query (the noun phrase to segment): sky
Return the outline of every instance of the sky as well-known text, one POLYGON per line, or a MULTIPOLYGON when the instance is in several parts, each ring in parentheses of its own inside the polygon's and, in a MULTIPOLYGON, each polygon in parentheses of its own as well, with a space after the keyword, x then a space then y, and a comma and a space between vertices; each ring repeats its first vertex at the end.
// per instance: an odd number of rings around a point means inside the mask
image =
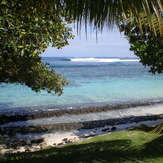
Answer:
POLYGON ((136 58, 136 56, 129 50, 130 46, 125 36, 116 29, 115 28, 111 30, 105 28, 102 33, 98 33, 98 40, 97 42, 96 36, 96 32, 94 31, 89 31, 87 35, 87 39, 86 40, 85 30, 86 29, 82 28, 81 32, 81 36, 77 35, 76 29, 73 29, 73 34, 75 35, 75 39, 69 40, 69 45, 66 46, 61 49, 59 49, 52 47, 47 48, 47 49, 42 55, 42 57, 123 57, 136 58))

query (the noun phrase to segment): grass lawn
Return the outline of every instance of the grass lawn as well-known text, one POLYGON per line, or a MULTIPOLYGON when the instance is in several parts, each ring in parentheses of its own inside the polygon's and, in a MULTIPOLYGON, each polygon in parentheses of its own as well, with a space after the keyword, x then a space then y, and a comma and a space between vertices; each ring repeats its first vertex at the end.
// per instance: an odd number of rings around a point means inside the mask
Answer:
POLYGON ((144 131, 139 131, 136 130, 132 131, 117 132, 108 134, 101 136, 97 136, 82 142, 83 143, 69 144, 62 147, 55 147, 40 151, 37 152, 27 153, 14 154, 9 157, 0 160, 0 162, 14 162, 18 163, 20 162, 27 163, 25 162, 32 163, 46 163, 50 162, 55 163, 108 163, 112 162, 117 163, 123 162, 122 163, 128 162, 127 163, 139 162, 137 163, 163 163, 163 135, 156 133, 150 134, 144 131))

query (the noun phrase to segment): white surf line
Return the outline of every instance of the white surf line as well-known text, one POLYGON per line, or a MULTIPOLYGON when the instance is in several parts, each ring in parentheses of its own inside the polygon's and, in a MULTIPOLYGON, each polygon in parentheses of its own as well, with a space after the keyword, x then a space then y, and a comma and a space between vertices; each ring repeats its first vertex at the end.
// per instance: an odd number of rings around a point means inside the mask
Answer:
POLYGON ((70 61, 75 62, 138 62, 141 60, 137 59, 127 59, 113 58, 73 58, 71 59, 70 60, 70 61))

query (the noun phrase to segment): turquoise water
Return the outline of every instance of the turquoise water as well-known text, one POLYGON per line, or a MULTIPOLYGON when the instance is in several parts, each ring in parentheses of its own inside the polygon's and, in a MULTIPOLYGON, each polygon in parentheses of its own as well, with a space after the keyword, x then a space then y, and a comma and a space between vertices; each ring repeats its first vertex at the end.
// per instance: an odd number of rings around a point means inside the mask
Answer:
POLYGON ((116 103, 140 102, 149 101, 163 101, 163 74, 157 75, 153 75, 148 72, 149 68, 144 68, 138 61, 137 59, 125 59, 97 58, 81 59, 61 58, 43 58, 43 61, 50 63, 50 68, 54 68, 56 72, 61 74, 69 80, 70 84, 64 88, 64 94, 60 97, 55 95, 49 94, 44 91, 37 93, 34 92, 29 88, 25 86, 13 84, 2 84, 0 87, 0 108, 1 112, 15 111, 18 112, 24 110, 52 109, 72 108, 78 106, 102 105, 116 103))

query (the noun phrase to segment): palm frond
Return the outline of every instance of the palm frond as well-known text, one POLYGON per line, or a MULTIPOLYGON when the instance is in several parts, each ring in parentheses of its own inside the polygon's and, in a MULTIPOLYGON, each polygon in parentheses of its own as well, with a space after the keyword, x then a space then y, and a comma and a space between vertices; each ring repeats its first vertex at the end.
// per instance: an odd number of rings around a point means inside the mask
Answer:
POLYGON ((161 124, 157 126, 151 131, 148 133, 162 133, 163 131, 163 124, 161 124))
POLYGON ((66 10, 70 10, 72 15, 68 15, 73 17, 80 27, 82 20, 84 20, 86 27, 89 23, 89 25, 94 27, 97 29, 102 30, 104 25, 106 25, 110 28, 114 26, 117 22, 123 21, 125 19, 131 20, 131 24, 132 23, 132 19, 131 18, 135 17, 141 31, 142 31, 142 27, 143 23, 142 18, 140 15, 143 11, 145 15, 145 20, 150 28, 154 33, 156 35, 163 35, 163 12, 162 14, 163 8, 163 2, 160 0, 109 0, 111 1, 105 0, 63 0, 65 5, 66 10), (153 20, 157 20, 157 23, 152 21, 154 16, 156 18, 153 20), (75 5, 71 5, 75 3, 77 4, 75 5))
MULTIPOLYGON (((159 35, 163 37, 163 1, 161 0, 41 0, 37 1, 29 0, 25 0, 22 2, 32 5, 37 9, 40 14, 40 18, 41 16, 41 12, 46 12, 50 15, 54 13, 54 14, 59 16, 66 20, 71 20, 73 19, 77 24, 77 29, 80 30, 82 24, 86 23, 85 24, 86 28, 88 25, 97 30, 102 30, 104 26, 109 26, 107 27, 111 28, 116 24, 123 21, 124 20, 132 21, 133 16, 135 18, 140 29, 143 33, 142 27, 143 23, 141 15, 142 11, 145 15, 145 19, 146 25, 148 25, 155 35, 159 35), (152 18, 155 17, 155 19, 152 18)), ((21 1, 17 1, 17 3, 21 3, 21 1)), ((25 15, 25 10, 21 12, 24 12, 25 15)))

